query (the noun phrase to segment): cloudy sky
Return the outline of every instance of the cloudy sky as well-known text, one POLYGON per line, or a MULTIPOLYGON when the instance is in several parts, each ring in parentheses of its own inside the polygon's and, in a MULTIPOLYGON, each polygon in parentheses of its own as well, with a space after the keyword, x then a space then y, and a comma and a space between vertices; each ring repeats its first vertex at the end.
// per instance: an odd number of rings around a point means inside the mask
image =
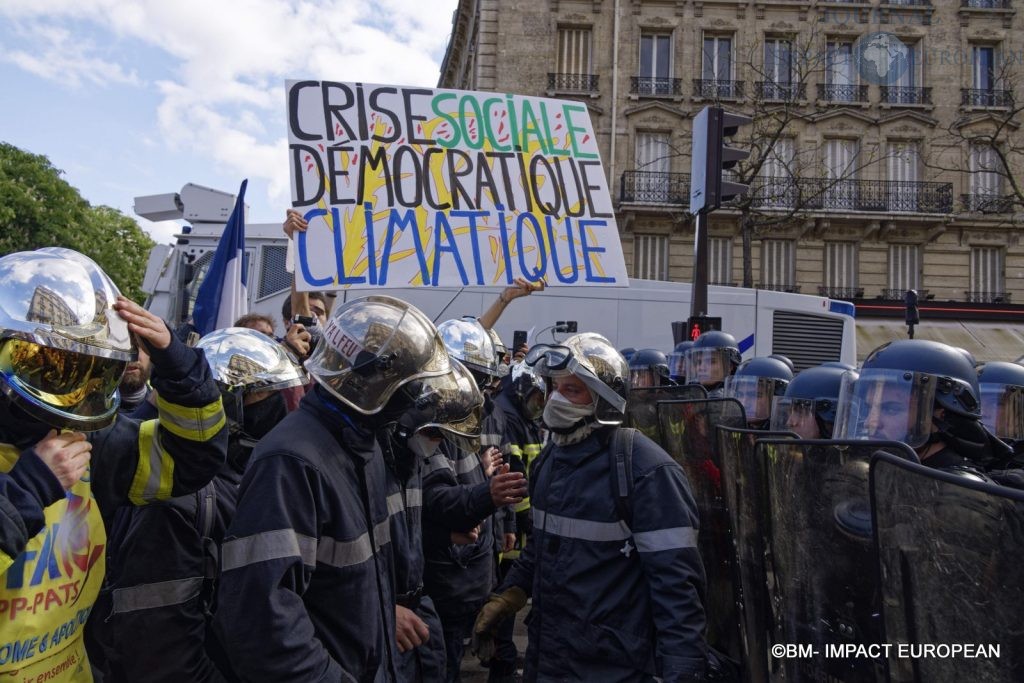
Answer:
MULTIPOLYGON (((0 0, 0 81, 3 85, 4 106, 0 107, 0 140, 47 157, 92 204, 107 204, 131 216, 134 196, 178 191, 188 181, 233 193, 245 176, 250 182, 246 197, 252 223, 280 220, 289 201, 284 80, 294 78, 435 86, 458 0, 79 0, 0 0)), ((139 221, 156 239, 167 242, 177 226, 172 223, 155 223, 139 221)))

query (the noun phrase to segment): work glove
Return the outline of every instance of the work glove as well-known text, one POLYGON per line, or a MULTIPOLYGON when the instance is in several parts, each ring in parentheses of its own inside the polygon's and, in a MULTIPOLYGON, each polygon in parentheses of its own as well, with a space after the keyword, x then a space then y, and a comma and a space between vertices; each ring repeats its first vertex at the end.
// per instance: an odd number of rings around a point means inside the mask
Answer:
POLYGON ((470 651, 484 663, 494 658, 495 650, 494 638, 498 627, 505 619, 513 616, 525 606, 528 598, 526 594, 521 588, 514 586, 499 594, 493 594, 481 609, 474 624, 470 651))

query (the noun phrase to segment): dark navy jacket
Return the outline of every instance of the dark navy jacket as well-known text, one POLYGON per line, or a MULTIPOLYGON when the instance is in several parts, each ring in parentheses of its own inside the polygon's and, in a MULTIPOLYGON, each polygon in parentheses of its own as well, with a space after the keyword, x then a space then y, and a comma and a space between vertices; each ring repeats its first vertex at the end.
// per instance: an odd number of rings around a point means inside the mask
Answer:
POLYGON ((705 576, 697 548, 698 514, 683 470, 656 444, 638 432, 635 437, 632 461, 631 526, 617 512, 606 440, 611 430, 602 429, 578 444, 566 447, 554 446, 535 463, 531 481, 533 536, 499 591, 517 585, 533 598, 528 618, 529 644, 526 656, 525 680, 639 681, 659 674, 667 683, 703 676, 706 653, 702 633, 705 621, 701 598, 705 576))
POLYGON ((394 680, 395 620, 386 473, 383 457, 372 432, 361 430, 338 405, 319 390, 307 394, 302 403, 257 444, 243 480, 236 513, 222 547, 217 609, 213 624, 238 677, 252 681, 361 681, 394 680))

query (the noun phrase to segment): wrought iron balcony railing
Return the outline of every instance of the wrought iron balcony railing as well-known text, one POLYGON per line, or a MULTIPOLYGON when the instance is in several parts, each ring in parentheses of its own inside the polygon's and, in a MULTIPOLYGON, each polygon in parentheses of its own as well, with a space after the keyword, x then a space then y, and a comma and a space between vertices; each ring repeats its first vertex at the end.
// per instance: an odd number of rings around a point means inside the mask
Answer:
POLYGON ((887 104, 906 105, 932 105, 931 92, 931 87, 914 87, 892 86, 880 85, 882 102, 887 104))
POLYGON ((764 178, 754 182, 752 206, 762 209, 877 212, 884 213, 951 213, 953 208, 952 183, 868 180, 839 180, 820 178, 764 178))
POLYGON ((843 84, 818 84, 818 99, 833 102, 848 102, 855 103, 866 102, 868 97, 868 90, 867 85, 843 84))
POLYGON ((930 0, 882 0, 882 5, 899 6, 929 7, 932 4, 930 0))
POLYGON ((620 180, 620 201, 624 203, 651 204, 673 204, 681 206, 688 206, 690 187, 690 174, 647 171, 624 171, 620 180))
POLYGON ((548 74, 548 90, 567 92, 596 92, 598 89, 598 74, 549 73, 548 74))
POLYGON ((694 90, 693 96, 707 99, 738 99, 743 97, 744 87, 743 81, 709 79, 693 79, 694 90))
POLYGON ((840 299, 863 298, 864 293, 864 289, 860 287, 840 287, 818 286, 818 295, 835 299, 840 299))
MULTIPOLYGON (((903 301, 908 288, 887 288, 881 290, 881 298, 887 300, 894 300, 903 301)), ((919 301, 923 301, 929 299, 929 290, 925 289, 916 289, 919 301)))
POLYGON ((1011 4, 1010 0, 961 0, 961 7, 967 8, 984 9, 1011 9, 1011 4))
POLYGON ((971 106, 1001 108, 1010 108, 1014 106, 1014 100, 1012 91, 1006 90, 962 88, 962 106, 971 106))
POLYGON ((964 211, 970 212, 991 213, 1009 213, 1013 211, 1014 203, 1014 198, 995 194, 985 193, 977 193, 973 194, 961 194, 961 205, 964 211))
POLYGON ((755 85, 758 97, 764 100, 789 102, 804 99, 806 95, 806 83, 780 83, 765 81, 758 81, 755 85))
POLYGON ((979 291, 966 290, 965 293, 965 301, 972 303, 985 303, 990 304, 997 303, 1010 303, 1012 297, 1011 293, 1005 292, 979 291))
POLYGON ((666 96, 677 95, 682 95, 682 79, 676 78, 642 77, 631 77, 631 93, 641 95, 662 95, 666 96))

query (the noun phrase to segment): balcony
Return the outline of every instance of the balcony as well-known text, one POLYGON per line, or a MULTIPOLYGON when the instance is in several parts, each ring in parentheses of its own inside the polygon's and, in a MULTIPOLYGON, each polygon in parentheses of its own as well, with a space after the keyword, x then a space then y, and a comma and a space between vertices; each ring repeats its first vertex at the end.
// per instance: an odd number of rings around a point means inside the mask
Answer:
POLYGON ((896 6, 927 7, 931 7, 931 0, 881 0, 881 5, 896 6))
POLYGON ((641 96, 678 96, 682 95, 682 79, 676 78, 642 77, 631 77, 631 93, 641 96))
POLYGON ((548 73, 548 91, 565 92, 596 93, 598 90, 598 74, 548 73))
POLYGON ((1002 304, 1007 304, 1011 302, 1011 294, 1006 292, 976 291, 967 290, 965 293, 965 301, 969 303, 1002 304))
POLYGON ((912 87, 890 86, 880 85, 882 103, 893 105, 932 105, 931 87, 912 87))
POLYGON ((831 102, 862 103, 867 102, 868 96, 868 90, 867 85, 839 84, 818 84, 818 99, 831 102))
POLYGON ((1012 91, 1006 90, 961 88, 962 100, 962 106, 1001 108, 1013 108, 1014 102, 1012 91))
POLYGON ((694 97, 713 100, 728 99, 739 99, 743 97, 744 87, 744 82, 740 81, 709 79, 694 79, 693 82, 694 89, 693 93, 694 97))
POLYGON ((753 189, 752 207, 766 209, 818 211, 843 211, 889 213, 916 213, 939 214, 951 213, 953 208, 952 183, 867 180, 839 180, 820 178, 762 178, 755 182, 753 189))
POLYGON ((1011 4, 1010 0, 961 0, 961 7, 975 9, 996 9, 1007 10, 1011 9, 1011 4))
MULTIPOLYGON (((882 291, 880 299, 891 300, 904 301, 906 292, 909 291, 905 288, 889 288, 880 290, 882 291)), ((934 295, 930 295, 928 289, 914 289, 917 293, 919 302, 934 298, 934 295)))
POLYGON ((620 202, 638 204, 672 204, 683 207, 688 205, 690 186, 690 174, 646 171, 624 171, 620 180, 620 202))
POLYGON ((989 214, 1002 213, 1009 213, 1013 212, 1015 202, 1013 197, 999 195, 988 193, 975 193, 973 194, 961 194, 961 202, 962 210, 966 212, 989 214))
POLYGON ((761 99, 766 101, 791 102, 805 99, 806 95, 806 88, 804 83, 780 83, 764 81, 759 81, 755 84, 757 96, 761 99))
POLYGON ((825 297, 844 300, 858 298, 863 298, 864 293, 864 289, 859 287, 838 287, 818 286, 818 295, 825 297))

